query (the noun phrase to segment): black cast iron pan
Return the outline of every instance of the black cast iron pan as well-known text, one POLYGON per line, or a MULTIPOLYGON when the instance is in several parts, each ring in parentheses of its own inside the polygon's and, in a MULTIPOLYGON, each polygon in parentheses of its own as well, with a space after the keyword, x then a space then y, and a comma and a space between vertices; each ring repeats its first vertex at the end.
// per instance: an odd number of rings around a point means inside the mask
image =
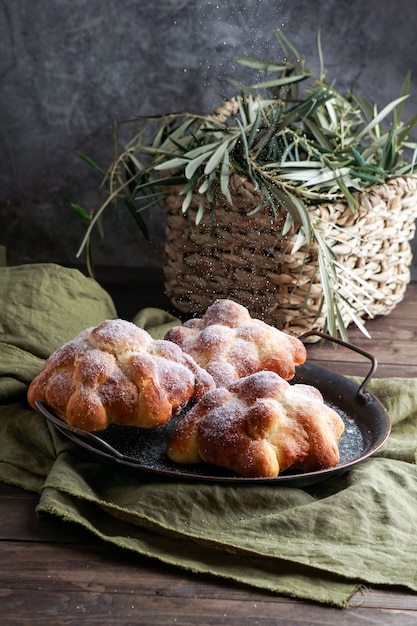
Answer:
POLYGON ((307 363, 299 367, 293 382, 313 385, 320 390, 326 402, 339 413, 345 423, 345 431, 340 441, 340 463, 336 467, 312 472, 288 470, 275 478, 245 478, 208 464, 182 465, 171 462, 165 453, 169 437, 177 422, 183 417, 183 412, 171 419, 166 425, 151 431, 133 427, 112 426, 99 433, 87 433, 71 426, 60 418, 53 410, 43 403, 36 403, 39 410, 55 428, 76 444, 81 451, 93 458, 110 464, 142 477, 161 479, 192 480, 235 483, 265 483, 293 487, 303 487, 335 477, 368 458, 384 444, 390 433, 391 427, 390 417, 381 403, 365 388, 378 367, 375 358, 357 347, 320 332, 309 332, 301 336, 302 341, 312 335, 340 344, 369 359, 371 363, 370 371, 360 385, 344 377, 319 366, 307 363))

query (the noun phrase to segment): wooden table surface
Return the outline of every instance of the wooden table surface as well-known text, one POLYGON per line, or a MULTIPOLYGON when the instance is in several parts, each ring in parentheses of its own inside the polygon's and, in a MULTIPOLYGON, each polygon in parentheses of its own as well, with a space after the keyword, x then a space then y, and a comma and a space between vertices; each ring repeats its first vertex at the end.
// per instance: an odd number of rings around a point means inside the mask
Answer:
MULTIPOLYGON (((412 626, 417 625, 417 595, 381 589, 355 595, 349 608, 341 610, 300 601, 189 573, 143 558, 139 566, 136 556, 108 546, 79 528, 58 520, 38 519, 35 513, 38 496, 0 483, 0 619, 5 626, 30 624, 54 626, 74 624, 105 625, 221 625, 326 625, 351 626, 369 624, 412 626)), ((377 377, 417 377, 417 283, 411 283, 408 288, 405 298, 390 315, 368 322, 367 327, 373 339, 367 339, 353 328, 349 341, 376 356, 379 363, 377 377)), ((129 319, 143 306, 170 306, 164 297, 160 273, 125 270, 121 272, 106 272, 99 281, 113 294, 120 316, 129 319)), ((341 374, 365 375, 369 367, 368 361, 344 348, 315 344, 308 347, 309 360, 341 374)))

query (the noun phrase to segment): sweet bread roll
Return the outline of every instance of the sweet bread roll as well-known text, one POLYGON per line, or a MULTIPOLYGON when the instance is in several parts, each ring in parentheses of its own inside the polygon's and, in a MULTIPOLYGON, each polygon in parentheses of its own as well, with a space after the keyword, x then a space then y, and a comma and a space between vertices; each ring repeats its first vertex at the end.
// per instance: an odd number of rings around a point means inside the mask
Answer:
POLYGON ((176 343, 202 367, 212 375, 218 386, 227 386, 233 381, 261 370, 272 370, 288 381, 294 376, 296 366, 306 362, 306 350, 304 344, 297 338, 275 328, 258 319, 252 318, 245 307, 231 300, 219 299, 210 306, 202 317, 189 320, 181 326, 170 329, 164 338, 176 343))
POLYGON ((344 430, 343 420, 334 410, 324 404, 320 391, 314 387, 300 384, 290 384, 274 372, 262 371, 236 381, 227 388, 223 387, 208 392, 187 414, 176 427, 169 442, 167 452, 169 458, 177 463, 190 464, 202 461, 236 472, 244 477, 276 477, 281 472, 291 467, 296 467, 306 471, 313 471, 336 466, 339 461, 338 442, 344 430))
POLYGON ((206 391, 215 387, 213 378, 176 344, 165 340, 153 340, 149 334, 132 323, 120 319, 106 321, 97 326, 84 330, 73 340, 60 347, 49 357, 40 373, 31 383, 28 390, 28 401, 35 410, 35 401, 40 400, 46 403, 72 425, 86 431, 101 431, 111 423, 146 428, 155 428, 167 422, 175 411, 192 400, 199 400, 206 391))

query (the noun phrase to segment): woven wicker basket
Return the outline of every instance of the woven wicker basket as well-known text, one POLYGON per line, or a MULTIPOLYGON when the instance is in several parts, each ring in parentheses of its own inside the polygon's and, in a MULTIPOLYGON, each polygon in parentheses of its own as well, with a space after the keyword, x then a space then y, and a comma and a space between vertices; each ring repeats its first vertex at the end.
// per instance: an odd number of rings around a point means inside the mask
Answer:
MULTIPOLYGON (((230 206, 219 196, 213 224, 207 216, 198 226, 191 226, 181 211, 182 197, 173 192, 166 199, 165 207, 167 219, 166 236, 165 286, 168 297, 179 310, 188 314, 202 314, 216 298, 230 298, 246 306, 252 315, 291 333, 298 335, 308 330, 324 330, 325 310, 321 309, 323 292, 318 269, 317 250, 314 245, 292 253, 293 232, 281 240, 278 235, 286 211, 282 209, 277 217, 260 212, 248 217, 248 212, 260 202, 261 198, 248 180, 234 174, 230 186, 234 204, 230 206)), ((320 216, 326 242, 332 242, 332 231, 339 242, 332 247, 338 260, 359 279, 348 288, 358 300, 366 304, 368 311, 357 312, 359 318, 388 314, 402 299, 409 281, 412 256, 410 241, 414 235, 417 212, 417 176, 395 177, 385 184, 374 186, 359 196, 359 208, 354 212, 344 203, 324 204, 314 208, 314 213, 320 216), (366 289, 372 298, 364 298, 361 281, 366 281, 366 289)), ((344 319, 345 326, 349 326, 350 318, 347 314, 344 319)), ((196 210, 197 197, 191 206, 196 210)))

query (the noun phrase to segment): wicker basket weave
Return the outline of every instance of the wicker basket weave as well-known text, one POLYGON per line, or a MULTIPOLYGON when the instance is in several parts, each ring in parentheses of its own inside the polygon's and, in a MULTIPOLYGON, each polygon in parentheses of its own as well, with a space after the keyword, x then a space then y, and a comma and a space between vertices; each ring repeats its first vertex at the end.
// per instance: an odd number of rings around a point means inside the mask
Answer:
MULTIPOLYGON (((317 259, 317 248, 313 245, 292 253, 293 232, 280 239, 278 233, 286 212, 282 209, 276 218, 260 211, 250 217, 246 214, 260 203, 261 197, 247 180, 235 174, 231 179, 230 188, 234 203, 231 207, 222 197, 218 198, 213 224, 207 214, 198 226, 191 226, 181 211, 182 198, 174 192, 167 196, 165 206, 167 219, 166 236, 165 286, 168 297, 179 310, 188 314, 202 314, 216 298, 230 298, 246 306, 252 315, 296 335, 309 330, 323 330, 325 326, 325 310, 321 309, 323 293, 317 259)), ((314 207, 314 214, 320 216, 320 225, 327 242, 331 244, 333 232, 338 240, 332 248, 338 260, 358 278, 348 289, 369 310, 356 313, 361 319, 389 313, 402 299, 409 281, 412 256, 410 241, 414 236, 417 211, 417 176, 395 177, 385 184, 373 186, 359 196, 359 208, 354 212, 343 202, 314 207), (370 298, 364 296, 361 281, 365 281, 370 298)), ((196 197, 191 206, 195 211, 199 201, 196 197)), ((346 314, 343 321, 347 327, 351 318, 346 314)))

